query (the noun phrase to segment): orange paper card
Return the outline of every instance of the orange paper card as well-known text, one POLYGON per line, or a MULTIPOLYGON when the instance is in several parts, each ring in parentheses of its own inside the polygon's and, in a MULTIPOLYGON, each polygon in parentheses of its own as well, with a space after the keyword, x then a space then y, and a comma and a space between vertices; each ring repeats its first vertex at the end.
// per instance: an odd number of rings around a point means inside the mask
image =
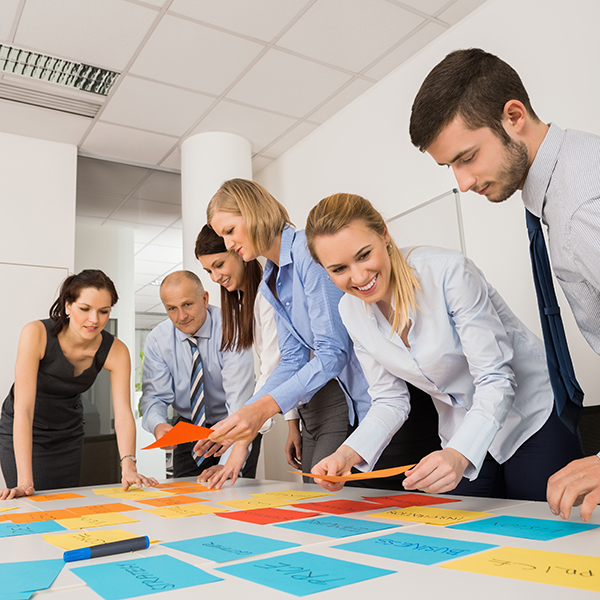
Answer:
POLYGON ((73 499, 80 498, 84 498, 85 496, 74 493, 60 493, 56 494, 38 495, 33 495, 28 498, 36 502, 41 502, 57 500, 73 499))
POLYGON ((162 507, 179 505, 203 502, 207 502, 209 500, 194 497, 190 496, 182 495, 178 496, 162 498, 157 498, 137 501, 141 504, 157 507, 162 507))
POLYGON ((213 430, 188 423, 180 421, 169 431, 155 442, 141 449, 145 450, 148 449, 161 448, 167 446, 172 446, 184 443, 206 439, 213 430))
POLYGON ((38 522, 43 521, 63 519, 74 518, 76 515, 69 510, 64 509, 62 510, 50 511, 32 512, 13 514, 8 517, 9 520, 16 524, 38 522))
POLYGON ((122 512, 134 510, 139 510, 139 508, 121 503, 110 503, 108 504, 102 504, 79 507, 71 507, 69 510, 79 516, 84 516, 96 514, 101 514, 117 512, 122 512))
POLYGON ((212 488, 208 489, 207 484, 196 484, 194 485, 190 485, 189 487, 175 488, 168 490, 174 494, 185 495, 195 493, 203 493, 217 491, 221 491, 220 489, 212 488))
POLYGON ((217 516, 256 524, 263 525, 320 516, 318 512, 303 512, 278 508, 263 508, 258 509, 225 513, 218 513, 217 516))
POLYGON ((410 469, 416 465, 414 464, 410 465, 392 468, 369 472, 352 474, 344 476, 323 475, 311 473, 303 473, 296 471, 288 471, 295 474, 296 474, 319 479, 330 482, 342 482, 356 480, 383 478, 400 474, 410 469))

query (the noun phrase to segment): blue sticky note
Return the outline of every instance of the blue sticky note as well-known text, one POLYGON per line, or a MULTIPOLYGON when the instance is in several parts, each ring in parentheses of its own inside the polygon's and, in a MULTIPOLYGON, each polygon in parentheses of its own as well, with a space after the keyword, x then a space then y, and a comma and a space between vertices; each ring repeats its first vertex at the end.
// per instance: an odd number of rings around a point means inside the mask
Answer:
POLYGON ((331 516, 320 518, 319 517, 300 521, 278 524, 274 526, 336 538, 340 538, 374 532, 386 529, 399 527, 399 525, 393 525, 362 520, 331 516))
POLYGON ((5 593, 0 592, 0 600, 29 600, 35 592, 33 591, 29 591, 27 592, 20 592, 4 594, 5 593))
POLYGON ((471 531, 542 541, 548 541, 599 527, 599 525, 552 520, 510 516, 499 516, 476 521, 453 525, 449 528, 461 529, 471 531))
POLYGON ((43 533, 51 533, 67 529, 60 525, 55 521, 43 521, 41 522, 37 522, 17 524, 6 522, 0 524, 0 538, 43 533))
POLYGON ((238 532, 232 532, 223 534, 178 541, 177 542, 163 543, 162 545, 194 555, 218 562, 223 562, 286 549, 298 546, 299 544, 280 541, 238 532))
POLYGON ((333 547, 349 551, 425 565, 430 565, 497 547, 496 545, 472 542, 467 542, 442 538, 402 533, 398 532, 383 536, 343 544, 333 547))
POLYGON ((275 589, 298 596, 304 596, 321 591, 333 589, 390 574, 396 572, 388 570, 372 567, 303 552, 298 552, 266 559, 241 563, 216 569, 225 573, 275 589))
POLYGON ((65 564, 62 558, 61 559, 41 560, 4 563, 0 563, 0 580, 2 583, 2 594, 17 594, 25 592, 32 592, 49 588, 58 575, 65 564))
POLYGON ((222 580, 213 576, 196 567, 167 555, 158 556, 73 568, 72 572, 86 582, 92 589, 106 600, 118 600, 171 590, 180 589, 222 580))

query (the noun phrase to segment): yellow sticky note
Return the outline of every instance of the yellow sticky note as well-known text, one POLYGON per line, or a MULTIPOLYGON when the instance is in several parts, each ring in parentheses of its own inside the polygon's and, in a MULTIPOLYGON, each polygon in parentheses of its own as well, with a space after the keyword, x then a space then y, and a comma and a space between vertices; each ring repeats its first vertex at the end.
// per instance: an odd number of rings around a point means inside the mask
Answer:
POLYGON ((600 557, 579 555, 511 547, 501 547, 451 562, 441 566, 445 568, 515 579, 600 592, 600 557))
POLYGON ((64 534, 41 534, 46 542, 65 550, 72 550, 107 543, 138 537, 138 534, 133 534, 123 530, 117 529, 94 532, 80 531, 80 532, 64 534))
POLYGON ((442 525, 448 525, 472 520, 491 515, 491 513, 447 509, 431 507, 410 507, 401 509, 391 509, 384 512, 367 515, 373 517, 406 521, 412 521, 429 524, 442 525))
POLYGON ((253 497, 264 499, 290 500, 292 502, 296 502, 307 499, 311 499, 317 497, 333 495, 332 493, 322 492, 315 492, 292 490, 286 490, 282 491, 265 492, 251 495, 253 497))
POLYGON ((0 508, 0 512, 3 512, 15 510, 22 507, 11 507, 7 508, 0 508))
POLYGON ((227 506, 241 510, 250 510, 262 508, 271 508, 285 506, 292 504, 294 501, 283 500, 276 498, 268 499, 249 498, 245 499, 228 501, 218 501, 219 504, 223 504, 227 506))
POLYGON ((123 499, 134 500, 139 500, 163 497, 171 497, 175 494, 169 492, 157 491, 134 491, 122 492, 120 493, 115 493, 105 494, 107 497, 123 499))
POLYGON ((87 515, 75 518, 61 519, 56 521, 61 525, 69 529, 81 529, 95 527, 107 526, 139 522, 139 521, 130 517, 117 513, 102 513, 104 514, 87 515))
POLYGON ((177 518, 212 514, 218 512, 227 512, 227 510, 204 505, 202 504, 187 504, 185 505, 179 505, 145 510, 142 512, 147 512, 166 518, 177 518))
MULTIPOLYGON (((122 485, 118 487, 102 488, 93 489, 92 491, 97 495, 105 495, 121 493, 128 493, 123 491, 122 485)), ((129 488, 128 492, 141 491, 141 489, 136 486, 133 486, 129 488)))

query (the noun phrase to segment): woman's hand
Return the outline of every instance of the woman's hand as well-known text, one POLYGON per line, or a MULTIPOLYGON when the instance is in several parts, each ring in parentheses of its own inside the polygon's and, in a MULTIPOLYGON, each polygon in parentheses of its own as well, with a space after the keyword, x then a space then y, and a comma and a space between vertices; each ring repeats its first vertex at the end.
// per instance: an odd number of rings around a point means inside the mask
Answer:
MULTIPOLYGON (((364 459, 348 446, 342 445, 335 453, 325 458, 315 465, 311 470, 312 474, 317 474, 343 476, 350 474, 352 466, 360 462, 364 459)), ((323 488, 332 492, 337 492, 343 488, 345 482, 340 482, 334 483, 315 478, 315 482, 323 488)))
POLYGON ((124 459, 122 466, 122 486, 124 491, 127 491, 130 487, 134 485, 140 488, 144 486, 149 487, 153 487, 159 485, 158 481, 151 477, 147 477, 137 472, 136 466, 134 462, 126 458, 124 459))
POLYGON ((16 498, 33 495, 35 491, 33 483, 26 483, 18 485, 14 488, 7 488, 0 491, 0 500, 10 500, 16 498))
POLYGON ((205 470, 197 477, 197 482, 209 482, 209 488, 220 489, 227 480, 231 478, 231 485, 234 485, 241 469, 246 461, 248 455, 251 442, 245 441, 240 441, 235 443, 228 459, 225 465, 215 465, 205 470))
POLYGON ((301 433, 299 427, 299 419, 292 419, 287 422, 289 428, 287 440, 285 446, 285 452, 288 464, 293 468, 297 469, 301 469, 301 433))
POLYGON ((451 448, 446 448, 442 450, 434 452, 425 457, 413 468, 406 472, 406 478, 403 483, 403 487, 407 490, 420 490, 427 493, 443 493, 453 490, 461 480, 469 462, 462 454, 451 448))

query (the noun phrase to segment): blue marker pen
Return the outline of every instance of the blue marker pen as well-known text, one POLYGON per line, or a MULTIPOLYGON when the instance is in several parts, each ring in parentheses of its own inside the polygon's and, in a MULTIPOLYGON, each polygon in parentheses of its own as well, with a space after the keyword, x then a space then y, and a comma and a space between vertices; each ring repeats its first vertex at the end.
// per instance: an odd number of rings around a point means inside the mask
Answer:
POLYGON ((65 562, 69 562, 116 554, 130 552, 149 548, 149 537, 143 536, 93 546, 89 547, 66 551, 63 556, 65 562))

